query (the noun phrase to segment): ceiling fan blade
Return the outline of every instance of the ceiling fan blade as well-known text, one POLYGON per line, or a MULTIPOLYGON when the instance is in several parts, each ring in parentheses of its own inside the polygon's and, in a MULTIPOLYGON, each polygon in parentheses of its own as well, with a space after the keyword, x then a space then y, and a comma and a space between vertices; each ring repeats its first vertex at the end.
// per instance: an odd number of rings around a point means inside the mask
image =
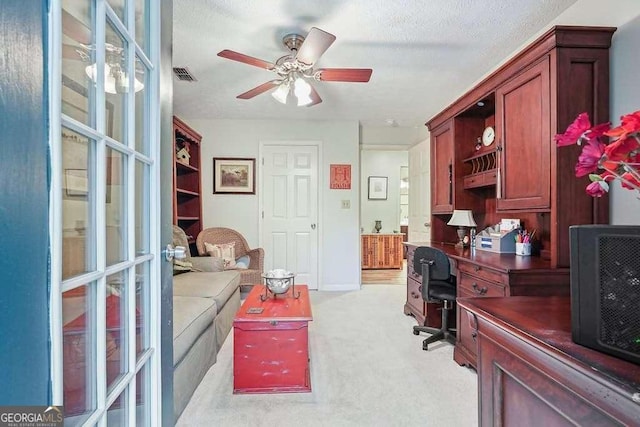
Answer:
POLYGON ((79 52, 82 48, 78 46, 75 46, 67 44, 63 44, 62 47, 62 57, 66 59, 81 60, 82 58, 81 54, 79 52))
POLYGON ((237 96, 238 99, 250 99, 267 91, 279 85, 283 81, 279 80, 272 80, 256 87, 248 91, 237 96))
POLYGON ((317 28, 312 27, 296 55, 296 60, 304 64, 309 66, 313 65, 324 52, 329 48, 336 38, 334 35, 317 28))
POLYGON ((234 51, 228 50, 223 50, 216 55, 228 59, 244 63, 250 65, 269 70, 271 70, 275 67, 274 64, 263 60, 246 55, 234 51))
POLYGON ((322 100, 317 92, 313 86, 311 86, 311 91, 309 95, 309 96, 312 100, 313 101, 305 106, 309 107, 318 104, 322 102, 322 100))
POLYGON ((372 69, 339 68, 328 68, 326 69, 319 69, 316 73, 320 81, 354 82, 368 82, 372 74, 372 69))
POLYGON ((92 44, 92 35, 90 30, 79 20, 65 10, 63 8, 62 13, 62 29, 65 34, 78 42, 88 45, 92 44))

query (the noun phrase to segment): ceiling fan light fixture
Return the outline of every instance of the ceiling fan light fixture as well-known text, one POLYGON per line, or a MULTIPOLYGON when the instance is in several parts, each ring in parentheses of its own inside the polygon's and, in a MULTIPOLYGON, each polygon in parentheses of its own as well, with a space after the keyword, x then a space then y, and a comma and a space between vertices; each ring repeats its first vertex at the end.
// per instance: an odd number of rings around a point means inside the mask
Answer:
MULTIPOLYGON (((112 94, 127 93, 129 88, 129 81, 126 73, 121 70, 119 66, 113 67, 105 63, 104 67, 104 76, 105 80, 104 85, 105 92, 112 94)), ((90 79, 95 82, 97 75, 97 66, 95 63, 85 67, 85 72, 90 79)), ((144 84, 137 79, 134 80, 134 91, 138 92, 144 88, 144 84)))
POLYGON ((297 98, 297 106, 305 106, 309 105, 312 101, 312 100, 309 95, 303 95, 295 97, 297 98))
POLYGON ((272 95, 274 99, 283 104, 287 104, 287 99, 289 92, 289 88, 288 84, 284 83, 281 83, 276 90, 272 92, 272 95))
POLYGON ((309 96, 311 92, 311 87, 302 77, 298 77, 295 81, 294 86, 294 94, 298 97, 309 97, 309 96))
POLYGON ((310 84, 305 81, 302 77, 298 77, 295 81, 294 86, 294 94, 297 99, 297 106, 305 106, 311 103, 313 101, 310 97, 311 92, 311 88, 310 84))

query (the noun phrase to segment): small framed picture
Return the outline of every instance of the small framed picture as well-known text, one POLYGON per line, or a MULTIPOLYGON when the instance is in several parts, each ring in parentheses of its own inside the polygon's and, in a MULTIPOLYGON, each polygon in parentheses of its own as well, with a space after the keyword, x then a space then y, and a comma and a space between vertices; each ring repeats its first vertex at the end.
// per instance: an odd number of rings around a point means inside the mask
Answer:
POLYGON ((351 189, 351 164, 330 164, 330 189, 351 189))
POLYGON ((255 158, 213 158, 213 194, 255 194, 255 158))
POLYGON ((370 176, 368 178, 368 200, 387 200, 387 193, 388 177, 370 176))

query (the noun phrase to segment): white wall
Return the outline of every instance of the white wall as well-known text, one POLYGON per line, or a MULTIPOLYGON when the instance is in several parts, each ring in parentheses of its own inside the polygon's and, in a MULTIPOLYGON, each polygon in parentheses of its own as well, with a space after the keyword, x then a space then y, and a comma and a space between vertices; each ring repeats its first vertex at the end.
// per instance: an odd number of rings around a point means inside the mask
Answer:
POLYGON ((387 126, 383 127, 367 126, 362 126, 360 134, 360 141, 363 146, 381 146, 381 149, 385 149, 388 146, 402 145, 407 147, 415 144, 427 138, 428 132, 426 126, 410 127, 395 127, 387 126))
MULTIPOLYGON (((620 124, 619 118, 623 115, 640 110, 640 89, 638 81, 638 70, 640 70, 640 57, 637 53, 640 45, 640 15, 628 23, 620 27, 614 35, 611 58, 611 113, 610 118, 614 127, 620 124)), ((611 190, 610 199, 610 220, 612 224, 627 224, 640 225, 640 193, 621 188, 617 182, 611 190)))
POLYGON ((203 227, 221 226, 236 229, 244 235, 251 247, 257 247, 259 243, 259 181, 256 195, 213 195, 212 157, 244 157, 257 159, 256 179, 260 178, 259 146, 261 141, 320 141, 322 163, 320 169, 320 201, 322 205, 319 224, 320 264, 319 290, 359 289, 360 278, 359 201, 359 123, 354 121, 286 121, 264 120, 194 120, 180 117, 202 135, 201 162, 203 227), (329 164, 352 164, 352 190, 329 190, 329 164), (341 200, 350 200, 351 209, 341 209, 341 200))
POLYGON ((388 233, 400 230, 400 166, 408 166, 408 152, 404 150, 390 151, 384 150, 362 150, 360 159, 361 163, 361 172, 360 177, 362 190, 360 197, 360 223, 365 233, 373 232, 374 220, 382 220, 382 233, 388 233), (388 176, 388 191, 387 200, 368 200, 368 176, 388 176))

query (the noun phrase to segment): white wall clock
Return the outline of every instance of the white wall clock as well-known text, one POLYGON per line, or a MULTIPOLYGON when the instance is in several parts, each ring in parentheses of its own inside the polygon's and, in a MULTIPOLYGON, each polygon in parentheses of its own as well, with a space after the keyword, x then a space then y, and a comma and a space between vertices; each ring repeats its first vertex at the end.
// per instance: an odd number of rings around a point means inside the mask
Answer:
POLYGON ((489 126, 484 129, 482 137, 482 141, 484 146, 489 146, 494 142, 495 138, 495 132, 493 127, 489 126))

